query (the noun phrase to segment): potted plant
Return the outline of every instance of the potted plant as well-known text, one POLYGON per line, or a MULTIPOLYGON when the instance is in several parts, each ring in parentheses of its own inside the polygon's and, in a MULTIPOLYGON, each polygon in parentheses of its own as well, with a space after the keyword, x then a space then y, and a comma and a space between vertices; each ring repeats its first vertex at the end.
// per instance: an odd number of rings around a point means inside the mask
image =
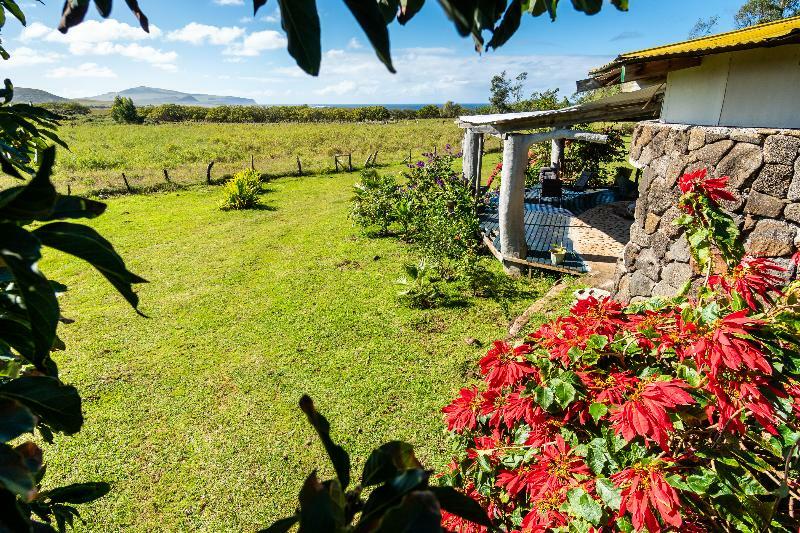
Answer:
POLYGON ((563 264, 566 254, 567 250, 563 244, 553 244, 550 249, 550 253, 551 263, 554 265, 559 265, 563 264))

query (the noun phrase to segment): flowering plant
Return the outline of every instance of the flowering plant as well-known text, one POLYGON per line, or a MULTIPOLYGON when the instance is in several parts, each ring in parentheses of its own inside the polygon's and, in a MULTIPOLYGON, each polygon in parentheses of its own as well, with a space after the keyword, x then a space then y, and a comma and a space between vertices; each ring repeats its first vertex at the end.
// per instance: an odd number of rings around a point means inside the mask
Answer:
MULTIPOLYGON (((797 531, 799 523, 795 505, 800 496, 796 459, 800 438, 800 281, 790 280, 784 269, 766 259, 745 257, 736 225, 719 203, 735 199, 726 188, 727 178, 711 178, 704 171, 681 177, 683 224, 698 265, 705 268, 705 282, 695 295, 626 306, 609 298, 588 297, 575 303, 569 315, 545 324, 518 347, 498 340, 480 361, 481 384, 463 388, 456 399, 443 410, 456 455, 443 479, 480 503, 500 530, 522 532, 559 531, 797 531), (711 253, 718 253, 729 267, 711 275, 711 253)), ((458 532, 482 532, 488 529, 443 512, 443 528, 458 532)))

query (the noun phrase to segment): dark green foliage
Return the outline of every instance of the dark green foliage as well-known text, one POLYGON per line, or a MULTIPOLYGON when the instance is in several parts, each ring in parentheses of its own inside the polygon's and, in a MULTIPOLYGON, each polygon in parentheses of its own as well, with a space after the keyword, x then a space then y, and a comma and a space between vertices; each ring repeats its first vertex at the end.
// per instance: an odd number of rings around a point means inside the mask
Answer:
POLYGON ((115 122, 122 124, 138 124, 142 122, 142 120, 131 98, 116 96, 111 109, 111 116, 115 122))
POLYGON ((85 116, 91 114, 91 109, 88 107, 75 102, 54 102, 52 103, 37 104, 37 106, 45 109, 61 117, 70 117, 85 116))
POLYGON ((405 265, 405 275, 396 281, 402 288, 398 295, 409 307, 419 309, 428 309, 436 307, 445 302, 448 296, 446 284, 441 279, 437 272, 432 269, 425 260, 421 260, 417 263, 405 265))
POLYGON ((418 110, 416 114, 418 118, 438 118, 440 115, 440 111, 438 107, 434 105, 429 104, 422 107, 418 110))
POLYGON ((299 509, 295 515, 278 521, 260 533, 288 532, 295 524, 299 524, 299 532, 332 533, 355 531, 366 533, 412 531, 422 533, 441 532, 441 514, 443 510, 494 530, 488 516, 474 500, 449 487, 436 487, 429 484, 430 472, 425 469, 415 456, 412 445, 398 441, 391 441, 374 450, 366 462, 360 484, 350 491, 346 490, 350 477, 350 460, 346 452, 331 440, 329 423, 315 408, 311 399, 305 395, 300 401, 301 408, 321 439, 331 458, 337 478, 320 482, 315 471, 308 476, 299 494, 299 509), (367 496, 363 489, 373 487, 367 496))
POLYGON ((625 162, 626 146, 621 132, 613 127, 606 127, 597 131, 608 136, 608 143, 571 142, 565 155, 567 173, 575 180, 585 171, 590 172, 596 177, 589 183, 590 187, 600 186, 608 183, 614 178, 610 173, 610 163, 625 162))
POLYGON ((738 11, 735 16, 735 22, 737 27, 742 28, 800 15, 800 0, 747 0, 738 11))
POLYGON ((220 205, 220 209, 225 210, 230 210, 253 209, 260 205, 259 195, 262 189, 261 184, 261 176, 256 170, 246 170, 237 173, 223 186, 223 199, 220 205))
POLYGON ((443 118, 455 118, 461 115, 465 114, 465 108, 459 104, 455 103, 451 101, 447 101, 441 108, 439 111, 439 115, 443 118))

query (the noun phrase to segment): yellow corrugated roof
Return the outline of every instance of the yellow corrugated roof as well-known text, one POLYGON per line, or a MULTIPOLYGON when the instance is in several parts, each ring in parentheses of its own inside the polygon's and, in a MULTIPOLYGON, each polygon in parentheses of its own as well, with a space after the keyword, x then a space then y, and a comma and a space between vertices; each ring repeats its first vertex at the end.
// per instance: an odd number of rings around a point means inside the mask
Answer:
POLYGON ((594 71, 600 73, 628 63, 637 63, 660 59, 667 59, 675 57, 696 56, 707 55, 726 51, 769 46, 793 42, 800 42, 800 16, 728 32, 686 41, 665 45, 634 52, 625 53, 609 64, 594 71))

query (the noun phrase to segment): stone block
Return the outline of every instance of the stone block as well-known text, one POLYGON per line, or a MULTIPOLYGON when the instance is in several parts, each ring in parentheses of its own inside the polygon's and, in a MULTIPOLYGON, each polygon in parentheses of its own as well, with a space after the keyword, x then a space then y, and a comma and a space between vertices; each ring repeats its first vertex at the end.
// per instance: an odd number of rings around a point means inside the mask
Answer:
POLYGON ((667 299, 672 298, 676 296, 680 289, 676 287, 665 281, 663 281, 656 284, 652 290, 652 296, 655 297, 667 299))
POLYGON ((676 155, 670 157, 664 176, 666 186, 670 187, 674 187, 679 179, 683 174, 688 162, 688 157, 684 155, 676 155))
POLYGON ((659 263, 659 259, 651 248, 645 248, 640 253, 636 261, 634 268, 636 273, 640 273, 655 281, 659 280, 659 275, 661 268, 659 263))
POLYGON ((800 203, 793 203, 786 206, 784 213, 784 217, 788 220, 800 223, 800 203))
POLYGON ((794 172, 792 166, 777 164, 765 164, 762 168, 752 185, 753 190, 781 198, 786 198, 793 179, 794 172))
POLYGON ((707 144, 701 148, 691 153, 690 156, 693 160, 705 163, 709 166, 715 167, 731 149, 735 143, 730 140, 721 140, 710 144, 707 144))
POLYGON ((629 291, 630 296, 634 297, 648 297, 650 296, 655 285, 655 282, 639 271, 636 271, 630 276, 629 291))
POLYGON ((786 165, 793 165, 800 152, 800 139, 784 135, 775 135, 766 138, 764 145, 764 158, 767 163, 786 165))
POLYGON ((730 179, 729 184, 731 188, 738 189, 749 183, 761 167, 763 163, 763 158, 762 149, 757 145, 745 143, 739 143, 720 161, 716 168, 717 174, 721 176, 729 175, 730 179))
POLYGON ((637 258, 642 248, 635 243, 629 242, 625 247, 623 253, 623 263, 626 268, 632 268, 635 264, 637 258))
POLYGON ((670 246, 665 256, 667 261, 675 261, 684 263, 688 263, 690 260, 690 252, 687 239, 684 234, 670 246))
POLYGON ((745 247, 749 254, 756 256, 775 257, 787 256, 792 254, 794 250, 794 241, 797 234, 797 228, 785 221, 765 219, 759 221, 749 236, 745 244, 745 247))
POLYGON ((651 244, 650 248, 655 256, 660 260, 664 257, 671 243, 671 239, 666 236, 665 234, 660 231, 658 231, 651 236, 651 244))
POLYGON ((661 219, 661 222, 659 228, 659 232, 663 234, 670 239, 674 239, 676 237, 683 231, 681 227, 674 224, 674 221, 683 213, 677 206, 671 206, 664 214, 661 219))
POLYGON ((746 213, 759 216, 774 218, 780 216, 785 204, 781 199, 752 190, 748 196, 745 208, 746 213))
POLYGON ((644 226, 644 230, 647 234, 651 234, 655 232, 659 225, 661 218, 654 213, 651 212, 646 215, 644 226))
POLYGON ((795 201, 800 200, 800 158, 795 162, 793 176, 788 192, 788 199, 795 201))
POLYGON ((681 154, 686 154, 688 151, 689 137, 688 128, 684 129, 673 128, 668 135, 665 148, 665 153, 673 158, 681 154))
POLYGON ((705 136, 705 143, 708 144, 714 143, 721 140, 729 140, 731 132, 731 128, 725 127, 706 127, 705 136))
POLYGON ((661 273, 661 280, 666 282, 675 287, 681 287, 692 278, 693 274, 691 266, 687 263, 675 262, 669 264, 664 267, 661 273))
POLYGON ((649 192, 647 196, 647 212, 661 215, 666 212, 669 208, 677 204, 680 197, 680 192, 678 188, 674 187, 668 187, 664 178, 657 178, 651 183, 649 192))
POLYGON ((615 299, 622 302, 628 302, 631 296, 630 293, 630 275, 624 274, 620 279, 618 285, 615 296, 615 299))
POLYGON ((731 140, 741 143, 748 143, 761 145, 765 138, 756 131, 757 130, 742 128, 731 129, 730 136, 731 140))
POLYGON ((692 151, 697 150, 702 147, 706 144, 705 135, 706 137, 705 128, 701 127, 696 127, 691 129, 689 133, 689 137, 688 150, 692 151))
POLYGON ((651 240, 649 235, 645 233, 643 227, 636 223, 631 226, 631 241, 643 248, 650 246, 651 240))

